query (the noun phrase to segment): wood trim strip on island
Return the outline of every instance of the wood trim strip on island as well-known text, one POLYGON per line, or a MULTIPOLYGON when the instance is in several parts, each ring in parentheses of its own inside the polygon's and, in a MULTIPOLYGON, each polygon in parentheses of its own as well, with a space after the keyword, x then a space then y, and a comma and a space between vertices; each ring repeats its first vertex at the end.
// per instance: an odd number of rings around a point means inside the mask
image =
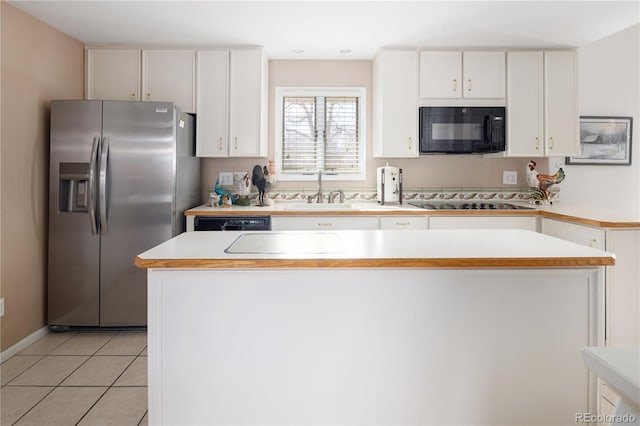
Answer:
POLYGON ((240 258, 228 259, 143 259, 136 256, 134 264, 140 268, 152 268, 211 269, 250 269, 273 268, 301 269, 308 268, 551 268, 574 267, 612 266, 616 263, 613 257, 579 257, 527 258, 374 258, 352 259, 244 259, 240 258))

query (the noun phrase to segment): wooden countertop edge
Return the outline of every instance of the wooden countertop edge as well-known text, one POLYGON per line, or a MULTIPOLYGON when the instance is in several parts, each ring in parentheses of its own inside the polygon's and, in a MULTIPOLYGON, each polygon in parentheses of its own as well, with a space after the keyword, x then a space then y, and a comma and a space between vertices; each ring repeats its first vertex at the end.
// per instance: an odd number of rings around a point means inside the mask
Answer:
POLYGON ((395 268, 547 268, 570 267, 611 266, 615 264, 615 259, 611 257, 590 257, 578 258, 572 257, 550 258, 459 258, 455 259, 445 258, 428 258, 422 259, 414 258, 348 259, 195 259, 143 259, 136 256, 134 264, 140 268, 200 268, 223 269, 227 268, 242 269, 271 268, 395 268))
POLYGON ((604 221, 586 218, 559 213, 539 210, 359 210, 355 209, 349 210, 254 210, 250 211, 220 208, 212 211, 186 211, 184 216, 258 216, 262 215, 281 216, 540 216, 554 219, 558 219, 580 224, 604 228, 619 228, 623 229, 634 228, 640 228, 640 222, 614 221, 604 221))

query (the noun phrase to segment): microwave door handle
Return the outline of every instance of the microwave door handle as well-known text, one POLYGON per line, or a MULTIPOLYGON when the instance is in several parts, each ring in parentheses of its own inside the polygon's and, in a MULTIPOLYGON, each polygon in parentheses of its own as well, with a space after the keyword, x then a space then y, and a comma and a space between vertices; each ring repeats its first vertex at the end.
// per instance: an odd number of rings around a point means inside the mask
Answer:
POLYGON ((100 137, 94 137, 93 140, 91 154, 89 164, 88 189, 89 202, 88 205, 88 213, 92 235, 97 235, 98 231, 96 219, 96 199, 95 190, 98 156, 100 149, 100 137))
POLYGON ((485 141, 490 143, 492 138, 492 137, 491 116, 487 116, 485 119, 485 137, 486 135, 485 141))

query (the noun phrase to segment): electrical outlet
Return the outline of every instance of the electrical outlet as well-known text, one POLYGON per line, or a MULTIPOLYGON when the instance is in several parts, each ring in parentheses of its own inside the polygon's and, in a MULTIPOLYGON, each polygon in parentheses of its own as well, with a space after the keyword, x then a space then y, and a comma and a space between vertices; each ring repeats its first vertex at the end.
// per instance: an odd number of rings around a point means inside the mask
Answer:
POLYGON ((233 173, 231 172, 220 172, 219 175, 219 184, 222 186, 229 186, 233 185, 233 173))
POLYGON ((0 298, 0 317, 4 316, 4 298, 0 298))
POLYGON ((503 184, 517 185, 517 176, 519 174, 515 171, 503 171, 503 184))

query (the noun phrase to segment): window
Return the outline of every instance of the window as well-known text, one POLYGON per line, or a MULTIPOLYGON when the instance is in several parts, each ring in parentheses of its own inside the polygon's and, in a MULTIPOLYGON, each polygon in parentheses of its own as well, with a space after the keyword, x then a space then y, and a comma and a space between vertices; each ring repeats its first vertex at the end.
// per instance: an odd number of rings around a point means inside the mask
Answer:
POLYGON ((364 111, 366 107, 365 88, 276 88, 276 179, 281 180, 315 180, 319 169, 324 173, 323 179, 332 180, 365 180, 365 136, 364 111))

